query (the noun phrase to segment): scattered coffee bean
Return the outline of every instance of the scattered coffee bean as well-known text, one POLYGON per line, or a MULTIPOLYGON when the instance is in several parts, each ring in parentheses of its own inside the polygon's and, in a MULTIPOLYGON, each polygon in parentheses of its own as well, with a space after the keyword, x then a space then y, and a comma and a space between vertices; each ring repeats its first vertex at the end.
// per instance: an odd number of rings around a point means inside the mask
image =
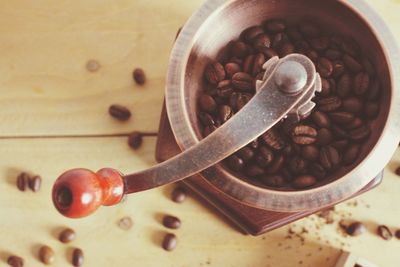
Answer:
POLYGON ((41 262, 47 265, 48 265, 54 262, 55 258, 55 255, 53 249, 52 249, 48 246, 42 246, 39 251, 39 258, 41 262))
POLYGON ((140 68, 136 68, 135 70, 134 68, 133 74, 133 78, 135 82, 139 85, 141 85, 145 84, 146 80, 146 76, 144 70, 140 68))
POLYGON ((395 171, 395 173, 396 175, 400 176, 400 167, 397 167, 395 171))
POLYGON ((131 217, 129 216, 125 216, 118 220, 117 224, 120 229, 125 230, 129 230, 131 229, 133 225, 133 221, 131 217))
POLYGON ((78 248, 76 248, 73 250, 72 259, 72 264, 73 266, 78 267, 82 266, 84 261, 84 255, 82 250, 78 248))
POLYGON ((175 235, 171 233, 167 233, 164 238, 162 243, 162 247, 167 251, 171 251, 175 249, 177 245, 177 239, 175 235))
POLYGON ((89 60, 88 60, 86 64, 86 69, 90 72, 95 72, 99 70, 101 66, 100 65, 98 61, 93 59, 89 60))
POLYGON ((142 144, 143 140, 143 136, 142 133, 135 131, 131 133, 130 133, 128 137, 128 144, 131 148, 135 150, 140 148, 142 144))
POLYGON ((58 239, 63 243, 67 243, 71 242, 76 239, 76 234, 74 230, 70 228, 67 228, 60 232, 58 239))
POLYGON ((400 230, 397 230, 395 233, 395 237, 398 239, 400 239, 400 230))
POLYGON ((186 190, 184 188, 180 187, 176 187, 172 192, 171 197, 172 200, 177 203, 182 203, 186 198, 186 190))
POLYGON ((30 177, 27 173, 23 172, 22 171, 17 177, 16 183, 17 187, 20 191, 25 191, 26 188, 28 184, 30 177))
POLYGON ((10 266, 15 267, 23 267, 24 265, 24 259, 18 256, 13 255, 8 257, 7 262, 10 266))
POLYGON ((377 232, 379 236, 385 240, 390 240, 393 236, 392 232, 390 230, 387 226, 383 225, 379 225, 377 229, 377 232))
POLYGON ((30 189, 34 192, 38 192, 40 190, 42 182, 42 178, 40 176, 36 175, 35 176, 30 178, 28 184, 30 189))
POLYGON ((346 227, 346 229, 345 229, 347 234, 353 236, 358 236, 366 232, 366 228, 363 223, 359 222, 355 222, 346 227))
POLYGON ((114 104, 109 107, 109 114, 113 117, 121 121, 125 121, 129 119, 131 116, 131 111, 126 107, 118 104, 114 104))
POLYGON ((172 229, 176 229, 180 228, 181 224, 181 223, 180 219, 174 216, 169 215, 165 215, 163 219, 163 225, 168 228, 172 229))

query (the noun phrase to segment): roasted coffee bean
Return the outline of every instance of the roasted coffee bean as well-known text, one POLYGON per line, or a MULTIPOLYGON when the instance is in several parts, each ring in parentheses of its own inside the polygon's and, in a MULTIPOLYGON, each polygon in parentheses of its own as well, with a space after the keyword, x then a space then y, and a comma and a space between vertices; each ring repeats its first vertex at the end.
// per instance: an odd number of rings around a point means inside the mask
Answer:
POLYGON ((303 174, 306 170, 307 166, 307 164, 305 160, 299 157, 293 157, 289 162, 289 168, 292 174, 297 175, 303 174))
POLYGON ((265 34, 260 34, 254 39, 253 44, 254 48, 259 52, 265 53, 264 52, 271 47, 271 40, 269 36, 265 34))
POLYGON ((314 123, 318 126, 322 128, 330 128, 330 124, 331 125, 329 117, 324 113, 320 111, 314 111, 311 116, 314 123))
POLYGON ((306 56, 314 62, 314 64, 317 63, 319 57, 318 52, 317 52, 314 50, 309 50, 306 54, 306 56))
POLYGON ((184 188, 180 187, 176 187, 172 192, 171 197, 172 200, 177 203, 182 203, 186 198, 186 190, 184 188))
POLYGON ((217 103, 215 101, 211 96, 207 95, 202 95, 199 100, 199 103, 200 107, 203 111, 212 113, 216 108, 217 107, 217 103))
POLYGON ((253 95, 248 94, 244 94, 240 93, 240 95, 239 93, 237 97, 236 106, 237 110, 240 110, 251 100, 252 96, 253 95))
POLYGON ((143 134, 137 131, 133 131, 135 132, 130 133, 128 137, 128 144, 131 148, 135 150, 140 148, 143 142, 143 134))
POLYGON ((289 42, 289 40, 286 34, 284 33, 278 33, 274 35, 272 43, 272 47, 275 49, 277 49, 281 47, 284 44, 289 42))
POLYGON ((243 169, 244 165, 244 161, 239 157, 235 155, 231 155, 228 159, 228 166, 234 171, 239 172, 243 169))
POLYGON ((131 116, 131 111, 126 107, 118 104, 114 104, 109 107, 109 114, 116 119, 121 121, 125 121, 129 119, 131 116))
POLYGON ((164 238, 162 244, 163 249, 167 251, 171 251, 175 249, 177 245, 177 239, 175 235, 176 234, 169 233, 164 236, 164 238))
POLYGON ((293 156, 297 153, 294 148, 294 145, 290 144, 286 144, 282 151, 282 154, 287 157, 293 156))
POLYGON ((262 27, 258 26, 255 26, 248 28, 244 31, 243 31, 241 35, 243 40, 244 40, 249 43, 250 43, 259 35, 264 33, 264 31, 262 27))
POLYGON ((281 155, 277 155, 274 160, 268 167, 266 171, 269 174, 276 174, 282 167, 285 161, 285 158, 281 155))
POLYGON ((97 60, 91 59, 87 61, 86 65, 86 69, 90 72, 94 72, 98 71, 101 67, 100 63, 97 60))
POLYGON ((220 81, 224 80, 226 75, 224 67, 218 62, 213 62, 208 65, 205 70, 205 77, 209 83, 214 84, 214 85, 219 83, 220 81))
POLYGON ((359 117, 355 117, 354 120, 353 120, 349 123, 342 126, 347 130, 350 130, 355 129, 361 127, 364 123, 359 117))
POLYGON ((347 234, 353 236, 358 236, 366 232, 366 228, 363 223, 359 222, 355 222, 346 227, 346 229, 345 229, 347 234))
POLYGON ((395 173, 396 175, 400 176, 400 167, 397 167, 395 171, 395 173))
POLYGON ((225 80, 220 82, 219 81, 217 88, 217 95, 222 98, 226 98, 230 97, 230 96, 234 91, 232 85, 231 80, 225 80))
POLYGON ((320 97, 325 97, 329 96, 331 92, 331 88, 330 83, 327 79, 321 78, 321 92, 318 93, 318 95, 322 96, 320 97))
POLYGON ((343 61, 345 65, 351 72, 356 73, 360 73, 358 72, 362 71, 362 65, 355 59, 351 56, 347 54, 343 56, 343 61))
POLYGON ((342 53, 338 50, 334 49, 328 49, 327 51, 326 49, 324 56, 325 54, 325 57, 333 61, 338 60, 342 57, 342 53))
POLYGON ((256 155, 256 160, 259 165, 264 168, 271 164, 274 159, 274 154, 272 151, 272 150, 265 146, 261 146, 259 149, 259 152, 257 156, 256 155))
POLYGON ((135 81, 138 85, 141 85, 145 84, 146 80, 146 76, 144 70, 140 68, 136 68, 133 72, 133 77, 135 81))
POLYGON ((301 23, 299 28, 302 34, 303 34, 307 37, 311 38, 316 37, 320 34, 320 29, 314 24, 310 22, 306 21, 301 23))
POLYGON ((288 42, 284 42, 278 49, 278 55, 283 58, 284 57, 291 54, 295 52, 295 48, 293 44, 288 42))
POLYGON ((316 184, 317 180, 314 176, 308 175, 304 175, 297 177, 292 183, 293 187, 297 188, 298 189, 304 189, 312 186, 316 184))
POLYGON ((164 217, 162 222, 165 227, 172 229, 176 229, 180 228, 181 224, 181 223, 180 219, 174 216, 168 215, 164 216, 164 217))
POLYGON ((318 106, 319 110, 325 112, 329 112, 337 110, 342 104, 342 102, 340 98, 336 96, 333 96, 329 97, 323 98, 318 101, 318 106))
POLYGON ((226 77, 230 79, 232 78, 235 73, 240 72, 241 72, 241 68, 239 64, 238 63, 230 62, 231 63, 227 63, 225 66, 226 77))
POLYGON ((346 38, 348 39, 342 39, 340 43, 340 46, 343 52, 350 54, 352 56, 356 57, 359 53, 360 49, 357 43, 352 39, 346 38))
POLYGON ((250 74, 252 73, 252 69, 254 62, 254 55, 252 54, 250 55, 249 55, 244 59, 243 64, 243 72, 250 74))
POLYGON ((294 45, 295 45, 295 48, 298 53, 305 54, 310 50, 310 46, 308 42, 302 39, 298 40, 297 40, 294 45))
POLYGON ((243 63, 243 59, 239 58, 234 56, 235 57, 233 57, 228 60, 229 62, 238 64, 240 67, 243 63))
POLYGON ((243 161, 247 162, 251 160, 254 156, 254 150, 252 148, 248 147, 244 147, 238 151, 237 154, 239 157, 243 159, 243 161))
POLYGON ((309 161, 316 161, 319 157, 319 150, 316 146, 312 145, 302 146, 302 150, 301 154, 303 158, 309 161))
POLYGON ((314 143, 317 139, 317 131, 312 127, 304 125, 297 125, 299 126, 294 127, 291 134, 293 142, 300 145, 308 145, 314 143))
POLYGON ((70 228, 67 228, 60 232, 58 239, 63 243, 68 243, 76 239, 76 234, 74 230, 70 228))
POLYGON ((330 145, 335 148, 339 151, 342 151, 348 147, 349 141, 346 139, 341 139, 343 140, 338 140, 331 143, 330 145))
POLYGON ((360 146, 357 144, 351 144, 346 150, 343 154, 343 163, 346 165, 350 165, 355 162, 358 158, 360 153, 360 146))
POLYGON ((317 144, 324 146, 330 144, 333 140, 334 136, 333 138, 332 132, 329 129, 325 128, 320 128, 322 129, 318 130, 317 139, 317 144))
POLYGON ((251 70, 251 74, 254 76, 258 74, 258 73, 262 71, 262 67, 264 64, 266 60, 264 54, 260 53, 259 53, 255 55, 253 65, 251 70))
POLYGON ((364 57, 363 59, 362 57, 362 65, 365 71, 368 75, 373 76, 375 75, 375 71, 373 66, 371 62, 371 61, 364 57))
POLYGON ((16 183, 17 187, 20 191, 25 191, 26 188, 28 184, 30 177, 27 173, 23 172, 22 171, 17 177, 16 183))
POLYGON ((285 182, 285 178, 280 175, 266 175, 262 177, 262 181, 265 185, 273 187, 280 187, 284 186, 285 182))
POLYGON ((323 78, 327 78, 331 76, 333 72, 333 65, 331 61, 329 59, 325 58, 320 58, 316 67, 318 72, 323 78))
POLYGON ((208 125, 210 126, 206 126, 203 131, 203 136, 206 137, 216 130, 218 128, 214 125, 208 125))
POLYGON ((295 27, 289 27, 286 31, 287 34, 291 41, 294 42, 302 39, 303 38, 302 35, 299 30, 295 27))
POLYGON ((359 98, 355 97, 351 97, 343 100, 342 101, 342 105, 341 109, 344 111, 354 113, 359 113, 363 108, 363 103, 359 98))
POLYGON ((328 82, 329 80, 330 88, 330 93, 335 94, 337 91, 337 87, 335 79, 329 79, 328 82))
POLYGON ((253 177, 255 177, 260 176, 265 174, 265 173, 264 169, 254 164, 250 164, 250 165, 246 167, 245 172, 248 176, 253 177))
POLYGON ((199 118, 201 122, 204 126, 207 126, 214 125, 215 122, 214 121, 213 117, 209 114, 205 112, 200 112, 198 115, 199 118))
POLYGON ((345 64, 340 60, 336 60, 332 63, 333 65, 333 69, 332 76, 335 78, 339 78, 344 74, 346 70, 345 68, 345 64))
POLYGON ((8 257, 7 262, 10 266, 15 267, 23 267, 24 265, 24 259, 18 256, 13 255, 8 257))
POLYGON ((333 112, 329 115, 332 120, 333 121, 338 124, 347 124, 352 122, 355 118, 354 114, 352 113, 341 111, 336 111, 338 112, 333 112))
POLYGON ((368 74, 361 72, 354 77, 353 89, 355 94, 358 95, 364 95, 367 91, 369 87, 370 83, 370 79, 368 74))
POLYGON ((241 91, 251 91, 255 89, 254 81, 253 77, 248 74, 244 72, 239 72, 235 74, 234 74, 232 78, 232 83, 235 88, 241 91))
POLYGON ((219 107, 219 117, 222 123, 226 122, 228 120, 232 117, 233 113, 233 112, 230 106, 224 105, 223 105, 219 107))
POLYGON ((334 169, 339 165, 340 161, 340 156, 336 149, 331 146, 324 146, 326 147, 322 147, 320 151, 320 162, 323 167, 328 170, 334 169))
POLYGON ((265 24, 265 28, 267 32, 274 33, 282 32, 286 29, 286 25, 284 21, 283 20, 275 19, 273 20, 267 21, 265 24))
POLYGON ((133 226, 133 221, 131 217, 129 216, 125 216, 123 217, 117 221, 117 224, 119 228, 126 231, 131 229, 133 226))
POLYGON ((262 48, 258 47, 258 51, 263 53, 265 55, 266 59, 269 59, 273 57, 278 56, 278 53, 272 48, 262 48))
POLYGON ((78 267, 82 266, 84 261, 84 255, 82 250, 78 248, 76 248, 73 250, 72 259, 72 264, 73 266, 78 267))
POLYGON ((331 129, 332 129, 332 131, 337 138, 340 138, 345 139, 349 137, 348 133, 343 129, 337 125, 333 125, 331 129))
POLYGON ((250 144, 249 142, 248 146, 253 149, 257 149, 259 147, 259 143, 261 143, 257 140, 259 139, 257 139, 253 140, 250 144))
POLYGON ((29 188, 34 192, 38 192, 40 190, 42 182, 42 178, 40 176, 36 175, 32 177, 31 177, 28 182, 29 188))
POLYGON ((275 150, 280 150, 284 148, 285 144, 285 142, 279 133, 275 130, 274 129, 270 129, 270 130, 261 135, 261 140, 263 140, 265 144, 274 149, 275 150))
POLYGON ((233 42, 231 45, 231 54, 240 59, 244 58, 246 56, 249 54, 249 50, 247 45, 243 42, 237 41, 238 42, 233 42))
POLYGON ((390 230, 387 226, 383 225, 379 225, 377 229, 377 232, 379 236, 385 240, 390 240, 393 236, 392 232, 390 230))
POLYGON ((379 81, 375 79, 370 84, 370 86, 366 94, 367 101, 368 100, 372 101, 377 101, 379 99, 380 87, 379 81))
POLYGON ((352 85, 352 81, 350 75, 346 74, 344 74, 340 79, 337 86, 337 94, 341 97, 346 97, 350 94, 352 85))
POLYGON ((55 258, 55 255, 53 249, 52 249, 48 246, 42 246, 39 251, 39 258, 41 262, 47 265, 48 265, 54 262, 55 258))
POLYGON ((319 164, 317 163, 312 163, 309 168, 312 175, 314 175, 318 180, 322 180, 326 175, 327 174, 325 169, 319 164))
POLYGON ((372 119, 376 118, 379 113, 379 108, 380 110, 379 104, 375 102, 367 102, 364 107, 364 113, 367 118, 372 119))
POLYGON ((352 140, 357 141, 361 141, 369 137, 371 132, 370 126, 364 125, 360 127, 350 131, 349 134, 349 136, 352 140))
POLYGON ((329 47, 330 41, 328 37, 318 37, 320 38, 315 38, 310 40, 310 44, 313 48, 319 52, 326 50, 329 47))

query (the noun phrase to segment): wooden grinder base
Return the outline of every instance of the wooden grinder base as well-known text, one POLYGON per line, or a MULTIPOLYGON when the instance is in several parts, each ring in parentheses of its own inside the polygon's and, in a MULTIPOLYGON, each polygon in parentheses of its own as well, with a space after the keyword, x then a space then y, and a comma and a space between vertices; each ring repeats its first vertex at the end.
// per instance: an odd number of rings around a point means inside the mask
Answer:
MULTIPOLYGON (((208 183, 202 175, 198 174, 184 180, 183 183, 198 195, 203 200, 207 202, 222 214, 229 223, 245 234, 258 235, 282 226, 316 212, 320 210, 313 210, 302 212, 287 213, 271 211, 255 208, 244 204, 231 198, 208 183)), ((157 143, 156 150, 156 159, 159 163, 172 157, 181 152, 181 151, 175 140, 168 118, 164 104, 161 116, 157 143)), ((377 186, 382 181, 382 172, 360 191, 353 196, 355 196, 365 192, 377 186)))

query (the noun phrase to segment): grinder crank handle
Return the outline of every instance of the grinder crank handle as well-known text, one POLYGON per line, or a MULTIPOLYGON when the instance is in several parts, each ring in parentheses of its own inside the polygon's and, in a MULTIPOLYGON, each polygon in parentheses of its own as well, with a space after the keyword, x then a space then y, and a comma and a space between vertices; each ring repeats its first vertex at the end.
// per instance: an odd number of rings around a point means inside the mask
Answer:
POLYGON ((171 159, 145 170, 123 176, 120 172, 109 168, 101 169, 95 173, 86 169, 73 169, 62 174, 54 184, 52 195, 54 205, 60 213, 68 217, 75 218, 83 217, 92 213, 101 205, 113 205, 120 202, 124 194, 142 191, 181 180, 205 169, 217 163, 246 145, 272 127, 289 113, 300 106, 309 102, 316 89, 320 84, 320 79, 311 60, 301 54, 291 54, 282 59, 272 58, 264 65, 266 72, 265 79, 257 91, 256 95, 232 118, 196 145, 184 151, 171 159))

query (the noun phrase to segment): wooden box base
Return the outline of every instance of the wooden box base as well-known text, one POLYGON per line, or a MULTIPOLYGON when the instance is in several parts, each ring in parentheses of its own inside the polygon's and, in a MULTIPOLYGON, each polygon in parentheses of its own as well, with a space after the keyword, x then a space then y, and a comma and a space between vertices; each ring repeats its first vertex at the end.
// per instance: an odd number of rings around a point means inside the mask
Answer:
MULTIPOLYGON (((183 183, 197 194, 199 195, 201 199, 210 204, 226 218, 232 225, 245 234, 258 235, 282 226, 316 212, 320 210, 312 210, 304 212, 300 212, 288 213, 271 211, 255 208, 241 203, 221 192, 207 182, 206 178, 198 174, 184 180, 183 183)), ((161 162, 166 160, 181 152, 181 151, 175 140, 164 105, 161 116, 157 143, 156 152, 156 161, 161 162)), ((381 182, 383 173, 381 173, 359 192, 354 195, 355 196, 373 188, 381 182)))

